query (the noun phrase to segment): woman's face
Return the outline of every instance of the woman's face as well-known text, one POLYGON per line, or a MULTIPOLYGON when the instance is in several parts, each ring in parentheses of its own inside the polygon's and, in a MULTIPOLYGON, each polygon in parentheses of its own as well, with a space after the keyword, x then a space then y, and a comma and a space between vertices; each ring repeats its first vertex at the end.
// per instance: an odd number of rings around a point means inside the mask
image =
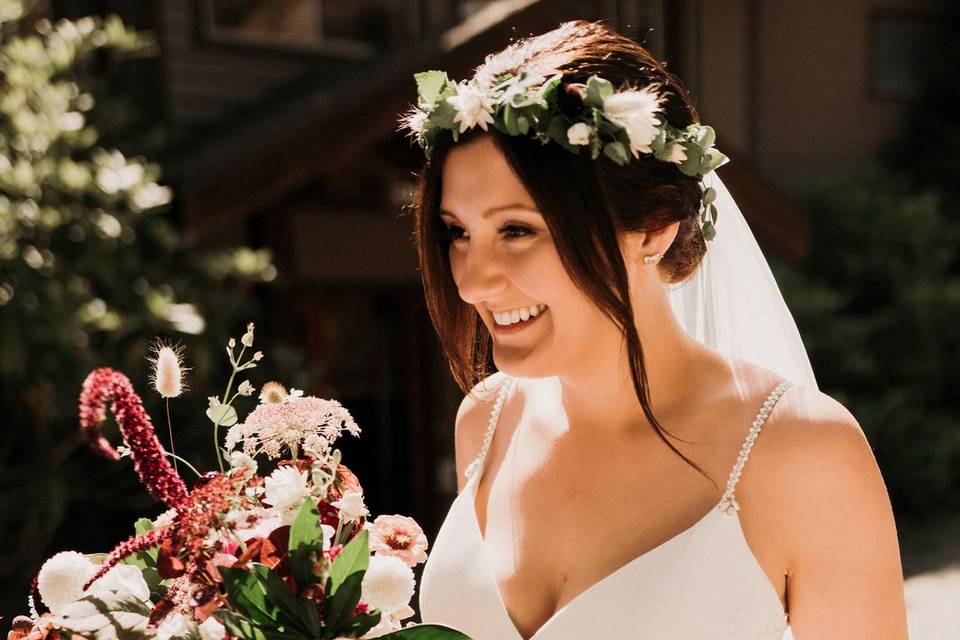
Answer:
POLYGON ((447 156, 442 172, 441 219, 450 232, 449 256, 453 277, 461 298, 475 307, 492 336, 494 361, 498 369, 515 376, 533 378, 555 376, 587 364, 591 356, 596 357, 607 340, 620 340, 618 330, 574 283, 566 272, 544 219, 527 191, 489 137, 483 136, 472 141, 454 146, 447 156))

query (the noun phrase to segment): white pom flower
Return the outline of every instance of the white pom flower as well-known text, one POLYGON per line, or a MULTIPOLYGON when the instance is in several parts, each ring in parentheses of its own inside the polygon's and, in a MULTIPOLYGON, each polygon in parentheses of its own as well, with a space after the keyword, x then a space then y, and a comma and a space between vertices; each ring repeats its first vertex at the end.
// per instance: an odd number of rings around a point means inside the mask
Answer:
POLYGON ((38 575, 38 589, 43 602, 54 614, 60 614, 66 607, 84 596, 83 586, 86 582, 96 571, 95 565, 83 554, 73 551, 64 551, 53 556, 43 564, 38 575))
POLYGON ((187 640, 193 633, 195 629, 195 624, 183 614, 173 613, 166 617, 157 629, 155 636, 156 640, 187 640))
POLYGON ((341 519, 351 521, 358 521, 362 516, 370 515, 364 503, 362 493, 354 490, 347 490, 339 499, 331 504, 340 510, 341 519))
POLYGON ((362 601, 388 615, 406 609, 415 591, 415 581, 412 569, 396 556, 371 556, 367 570, 364 575, 361 586, 362 601))
POLYGON ((223 640, 226 634, 225 628, 216 618, 211 615, 202 623, 199 626, 201 640, 223 640))
POLYGON ((243 469, 248 471, 252 474, 256 474, 258 468, 258 464, 252 457, 241 451, 232 451, 229 456, 229 462, 231 470, 236 470, 243 469))
POLYGON ((572 145, 588 145, 590 140, 590 135, 593 129, 590 125, 581 122, 573 125, 568 128, 567 133, 568 142, 572 145))
POLYGON ((307 485, 307 474, 292 466, 285 466, 276 469, 272 474, 264 479, 265 499, 278 513, 298 508, 309 495, 310 491, 307 485))
POLYGON ((446 101, 455 107, 456 111, 453 121, 460 124, 459 130, 460 134, 478 124, 483 130, 487 131, 487 124, 491 124, 495 121, 492 116, 493 107, 488 96, 471 82, 467 81, 458 84, 456 88, 457 95, 448 97, 446 101))
POLYGON ((133 565, 119 564, 113 567, 103 576, 93 583, 87 593, 99 597, 113 595, 120 599, 127 599, 134 598, 142 602, 150 603, 150 592, 147 584, 140 569, 133 565))
POLYGON ((639 157, 639 153, 651 153, 650 143, 655 139, 659 132, 660 123, 655 114, 662 110, 661 104, 665 98, 656 92, 656 85, 651 85, 637 91, 625 91, 612 94, 604 100, 603 111, 605 116, 626 129, 630 142, 631 150, 635 158, 639 157))
POLYGON ((154 528, 160 529, 173 523, 177 515, 177 510, 172 508, 159 515, 153 522, 154 528))

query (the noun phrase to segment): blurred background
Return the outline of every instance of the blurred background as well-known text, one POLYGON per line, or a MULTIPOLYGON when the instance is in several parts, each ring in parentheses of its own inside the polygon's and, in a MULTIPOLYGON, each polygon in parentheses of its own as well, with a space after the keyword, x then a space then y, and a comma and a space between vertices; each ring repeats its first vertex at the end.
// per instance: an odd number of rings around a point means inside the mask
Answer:
MULTIPOLYGON (((206 469, 214 465, 205 397, 221 393, 230 370, 222 345, 256 321, 256 347, 266 356, 249 378, 258 386, 271 379, 343 402, 364 430, 361 439, 341 442, 345 459, 363 481, 372 513, 411 514, 433 538, 456 491, 452 423, 460 400, 425 310, 411 237, 408 205, 423 154, 397 131, 397 117, 417 98, 412 73, 434 67, 462 79, 488 54, 525 35, 546 31, 571 18, 599 19, 644 44, 684 81, 731 163, 720 169, 770 261, 810 352, 820 387, 850 408, 868 436, 890 492, 900 534, 912 638, 960 638, 960 206, 960 129, 952 108, 960 102, 960 6, 937 0, 473 0, 0 0, 0 585, 0 629, 25 608, 29 582, 45 558, 60 550, 105 551, 130 534, 134 519, 162 512, 141 487, 128 459, 116 465, 94 456, 78 437, 76 404, 81 382, 91 369, 105 364, 125 371, 139 390, 164 442, 164 406, 148 388, 148 346, 155 335, 184 346, 190 392, 170 403, 178 452, 206 469)), ((238 401, 241 416, 256 404, 256 396, 238 401)))

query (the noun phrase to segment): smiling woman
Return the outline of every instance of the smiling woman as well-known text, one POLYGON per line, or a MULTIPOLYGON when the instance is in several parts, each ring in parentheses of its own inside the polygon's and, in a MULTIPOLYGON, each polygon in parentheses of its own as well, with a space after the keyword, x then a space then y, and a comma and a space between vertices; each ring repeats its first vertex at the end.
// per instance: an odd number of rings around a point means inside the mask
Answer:
POLYGON ((455 423, 459 489, 424 570, 420 600, 423 620, 456 626, 476 640, 584 640, 595 638, 780 639, 789 622, 798 638, 906 638, 901 573, 894 522, 882 478, 858 424, 843 406, 817 390, 797 330, 748 227, 714 172, 713 131, 701 126, 683 85, 641 46, 599 24, 573 20, 546 34, 521 40, 485 60, 470 80, 452 89, 438 71, 418 75, 419 105, 407 120, 428 152, 414 206, 416 239, 427 305, 454 376, 466 394, 455 423), (724 285, 747 332, 721 321, 711 283, 724 285), (748 272, 723 272, 721 279, 703 279, 711 260, 742 254, 748 272), (798 344, 801 367, 786 373, 737 356, 771 351, 779 364, 790 361, 798 344), (758 348, 725 352, 702 336, 718 328, 758 348), (697 284, 680 292, 698 303, 682 324, 667 286, 697 284), (777 336, 771 344, 750 330, 766 323, 777 336), (740 480, 752 450, 751 473, 740 480), (718 206, 724 214, 715 232, 718 206))

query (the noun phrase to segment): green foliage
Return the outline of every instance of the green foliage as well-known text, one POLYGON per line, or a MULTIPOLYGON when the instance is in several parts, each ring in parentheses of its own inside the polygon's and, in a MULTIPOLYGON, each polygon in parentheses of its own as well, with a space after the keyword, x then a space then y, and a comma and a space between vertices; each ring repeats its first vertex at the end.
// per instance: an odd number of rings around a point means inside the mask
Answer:
MULTIPOLYGON (((177 430, 179 446, 195 441, 209 442, 209 425, 204 424, 203 379, 215 379, 220 372, 219 347, 239 320, 257 317, 248 290, 277 276, 269 252, 242 247, 203 251, 191 250, 169 213, 173 190, 162 184, 160 166, 145 156, 141 125, 146 105, 135 105, 118 90, 117 72, 157 52, 152 36, 129 29, 117 16, 51 21, 26 9, 22 0, 0 0, 0 394, 5 426, 0 482, 4 488, 0 519, 6 535, 0 560, 0 577, 15 577, 17 585, 8 592, 22 594, 58 531, 67 526, 68 508, 83 512, 82 501, 113 505, 142 495, 142 512, 157 508, 144 494, 127 460, 118 465, 95 461, 77 432, 76 403, 83 377, 96 366, 112 366, 129 374, 155 419, 160 417, 158 400, 146 392, 148 340, 157 335, 187 342, 190 372, 202 393, 176 400, 175 416, 198 415, 198 423, 177 430)), ((117 537, 103 530, 104 547, 117 537)), ((116 430, 107 424, 107 434, 116 439, 116 430)))
POLYGON ((915 515, 960 507, 960 418, 955 404, 960 390, 960 208, 934 188, 918 190, 904 174, 872 166, 861 171, 808 179, 794 189, 812 224, 811 255, 803 274, 785 270, 777 275, 803 333, 821 387, 849 407, 869 437, 897 512, 915 515))

